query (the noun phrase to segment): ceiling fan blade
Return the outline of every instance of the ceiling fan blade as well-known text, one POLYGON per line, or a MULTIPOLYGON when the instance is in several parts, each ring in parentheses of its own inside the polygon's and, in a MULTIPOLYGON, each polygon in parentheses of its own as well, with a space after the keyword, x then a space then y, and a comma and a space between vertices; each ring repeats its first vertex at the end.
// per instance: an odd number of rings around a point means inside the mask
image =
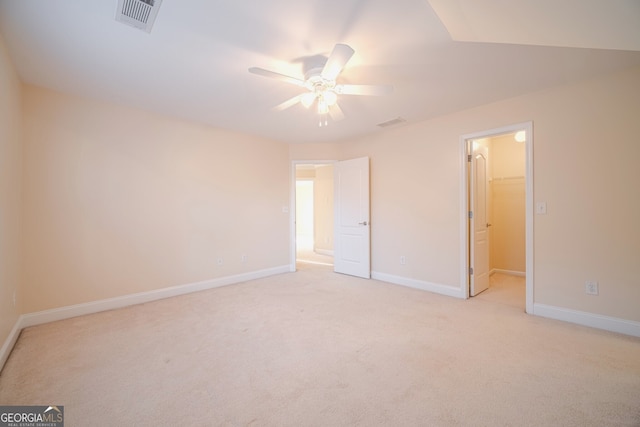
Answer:
POLYGON ((298 95, 294 97, 293 97, 274 107, 272 108, 277 111, 282 111, 291 107, 300 102, 301 98, 302 95, 298 95))
POLYGON ((252 67, 247 70, 251 73, 262 76, 277 79, 281 81, 303 87, 305 87, 305 81, 286 75, 272 71, 257 67, 252 67))
POLYGON ((337 103, 329 107, 329 114, 334 121, 338 121, 344 119, 344 114, 342 110, 337 103))
POLYGON ((325 65, 321 73, 322 78, 329 81, 334 81, 355 52, 351 47, 345 44, 336 44, 325 65))
POLYGON ((393 86, 389 85, 337 85, 335 88, 336 93, 340 94, 349 95, 359 95, 376 96, 380 96, 387 95, 393 92, 393 86))

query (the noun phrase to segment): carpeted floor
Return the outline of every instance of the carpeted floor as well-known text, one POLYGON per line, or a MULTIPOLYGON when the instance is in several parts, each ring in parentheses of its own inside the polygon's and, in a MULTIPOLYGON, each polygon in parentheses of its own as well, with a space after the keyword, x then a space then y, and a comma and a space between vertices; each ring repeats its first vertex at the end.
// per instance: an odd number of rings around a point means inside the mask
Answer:
POLYGON ((398 286, 336 274, 327 266, 299 263, 300 271, 113 311, 75 318, 25 329, 0 376, 0 404, 47 405, 64 405, 67 426, 451 426, 640 426, 640 339, 526 315, 521 307, 491 299, 491 293, 466 301, 398 286))
POLYGON ((518 308, 524 311, 526 304, 526 290, 525 277, 505 274, 503 273, 495 273, 490 276, 490 287, 475 297, 478 300, 502 304, 518 308))
POLYGON ((323 265, 332 266, 334 261, 332 256, 328 255, 320 254, 316 252, 312 249, 304 250, 306 249, 301 249, 297 251, 296 259, 297 263, 306 263, 323 265))

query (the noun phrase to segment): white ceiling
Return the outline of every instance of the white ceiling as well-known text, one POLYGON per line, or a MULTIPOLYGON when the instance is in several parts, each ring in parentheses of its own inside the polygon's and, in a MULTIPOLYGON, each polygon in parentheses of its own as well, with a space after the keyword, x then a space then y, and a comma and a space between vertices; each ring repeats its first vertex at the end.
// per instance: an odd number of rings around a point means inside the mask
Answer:
POLYGON ((640 0, 542 0, 528 1, 516 0, 428 0, 455 41, 463 41, 503 43, 548 46, 627 50, 640 51, 640 0))
POLYGON ((393 0, 164 0, 151 34, 114 21, 117 0, 0 0, 0 30, 19 74, 24 82, 65 92, 125 104, 233 130, 291 143, 337 141, 381 130, 376 124, 400 117, 412 122, 633 66, 640 66, 640 0, 393 0), (336 43, 346 43, 357 51, 338 79, 338 83, 391 84, 396 90, 386 97, 341 96, 339 102, 347 118, 320 128, 316 114, 298 105, 282 112, 272 111, 272 107, 298 94, 300 87, 248 73, 247 68, 255 66, 302 78, 302 58, 328 54, 336 43))

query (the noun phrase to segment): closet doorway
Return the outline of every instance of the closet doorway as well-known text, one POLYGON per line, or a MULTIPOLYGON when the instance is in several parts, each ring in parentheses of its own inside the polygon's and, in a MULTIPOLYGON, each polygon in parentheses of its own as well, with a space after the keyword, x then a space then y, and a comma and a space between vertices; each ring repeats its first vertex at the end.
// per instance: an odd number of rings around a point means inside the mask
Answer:
POLYGON ((533 245, 532 188, 531 175, 532 129, 531 122, 462 137, 465 163, 465 188, 464 200, 466 247, 465 256, 466 260, 465 279, 467 296, 494 300, 520 307, 531 313, 533 302, 533 245))

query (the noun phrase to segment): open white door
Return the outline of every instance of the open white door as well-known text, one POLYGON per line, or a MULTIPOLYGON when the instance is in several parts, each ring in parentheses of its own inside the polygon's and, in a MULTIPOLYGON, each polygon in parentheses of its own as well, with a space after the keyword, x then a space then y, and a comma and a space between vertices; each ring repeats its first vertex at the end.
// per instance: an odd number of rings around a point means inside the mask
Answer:
POLYGON ((335 211, 334 228, 334 272, 342 273, 365 278, 370 278, 370 226, 369 211, 370 207, 369 192, 369 157, 365 157, 344 161, 334 163, 334 207, 335 211))
POLYGON ((472 212, 470 220, 470 235, 471 239, 470 246, 470 296, 475 296, 489 287, 489 252, 488 229, 487 202, 488 172, 488 147, 475 143, 471 143, 471 162, 470 167, 471 187, 471 200, 472 212))

